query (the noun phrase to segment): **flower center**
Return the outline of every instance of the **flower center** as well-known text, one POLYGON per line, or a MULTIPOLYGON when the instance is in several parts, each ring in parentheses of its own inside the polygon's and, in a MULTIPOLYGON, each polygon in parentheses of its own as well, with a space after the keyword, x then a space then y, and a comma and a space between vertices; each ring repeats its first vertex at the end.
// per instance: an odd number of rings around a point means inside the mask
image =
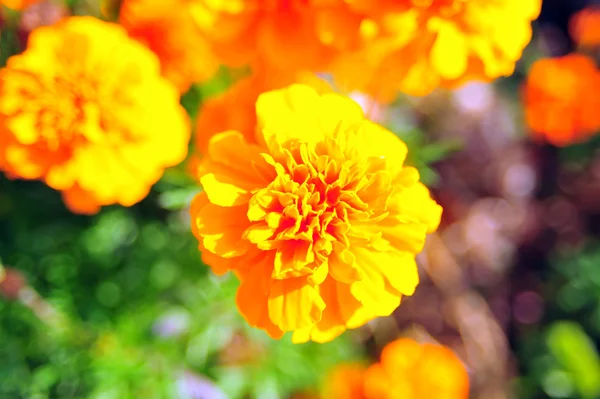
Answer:
POLYGON ((374 159, 358 162, 337 148, 335 140, 323 142, 314 149, 310 149, 305 143, 293 143, 271 159, 266 160, 276 167, 277 177, 267 187, 256 192, 250 202, 249 211, 249 219, 263 224, 267 239, 255 242, 259 248, 265 250, 278 249, 278 255, 285 258, 287 269, 277 270, 277 263, 274 274, 274 278, 285 278, 309 274, 326 262, 331 255, 343 253, 350 245, 352 221, 368 220, 382 215, 377 215, 378 210, 383 209, 387 196, 386 186, 379 194, 379 202, 368 196, 368 188, 373 182, 371 170, 374 159))

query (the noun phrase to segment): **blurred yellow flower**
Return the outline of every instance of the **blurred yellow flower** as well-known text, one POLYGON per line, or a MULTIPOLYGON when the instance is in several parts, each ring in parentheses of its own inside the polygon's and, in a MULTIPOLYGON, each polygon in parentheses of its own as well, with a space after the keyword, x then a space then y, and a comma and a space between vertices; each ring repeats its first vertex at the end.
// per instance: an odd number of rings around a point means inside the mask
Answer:
POLYGON ((344 38, 342 45, 359 47, 358 51, 342 52, 332 67, 339 83, 344 88, 357 89, 366 92, 381 101, 392 101, 399 91, 413 95, 425 95, 438 86, 452 88, 470 80, 480 80, 487 81, 512 74, 516 63, 531 38, 531 22, 539 15, 542 0, 428 0, 352 0, 311 0, 324 8, 317 21, 321 37, 344 38))
POLYGON ((533 135, 542 137, 551 143, 558 146, 565 146, 585 140, 600 129, 600 71, 596 66, 594 60, 584 55, 573 53, 563 57, 543 59, 537 61, 532 65, 523 88, 523 94, 526 120, 531 130, 533 135))
POLYGON ((365 391, 365 399, 469 399, 469 378, 464 365, 451 350, 443 346, 432 344, 420 344, 410 339, 402 338, 387 345, 382 352, 380 362, 370 366, 365 373, 364 387, 365 391))
POLYGON ((9 8, 16 10, 22 10, 34 4, 41 2, 43 0, 0 0, 0 5, 3 5, 9 8))
POLYGON ((167 1, 161 0, 124 0, 121 7, 119 22, 128 31, 130 36, 148 46, 159 58, 163 75, 177 86, 181 92, 187 91, 191 84, 209 79, 216 71, 218 67, 217 61, 211 50, 209 45, 191 16, 188 0, 167 1))
POLYGON ((95 213, 102 205, 117 204, 129 206, 143 199, 167 167, 174 165, 185 159, 189 137, 189 122, 184 110, 179 104, 179 93, 168 81, 161 77, 157 57, 139 43, 129 38, 123 27, 88 17, 71 17, 52 26, 39 28, 32 32, 26 52, 8 59, 7 67, 0 71, 0 168, 10 176, 28 179, 41 179, 52 188, 62 191, 65 202, 72 211, 80 213, 95 213))
POLYGON ((204 191, 194 199, 191 209, 192 229, 199 241, 204 260, 218 274, 233 270, 241 281, 237 296, 238 307, 250 325, 266 330, 273 337, 281 337, 285 331, 294 331, 293 342, 329 341, 348 328, 355 328, 378 316, 387 316, 397 308, 403 295, 412 295, 419 281, 414 257, 423 247, 426 234, 437 229, 441 215, 441 207, 432 200, 426 187, 420 183, 417 170, 404 165, 407 149, 404 143, 390 132, 366 119, 360 107, 350 99, 331 93, 320 94, 308 85, 293 85, 286 88, 261 94, 256 103, 255 141, 249 142, 242 132, 231 130, 212 136, 198 174, 204 191))

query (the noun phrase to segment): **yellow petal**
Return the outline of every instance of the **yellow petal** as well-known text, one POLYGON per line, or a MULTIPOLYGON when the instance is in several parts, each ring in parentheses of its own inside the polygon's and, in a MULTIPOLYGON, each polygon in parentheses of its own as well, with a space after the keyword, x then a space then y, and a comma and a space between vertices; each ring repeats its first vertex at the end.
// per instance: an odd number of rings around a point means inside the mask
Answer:
POLYGON ((457 27, 449 23, 443 26, 438 32, 438 36, 431 51, 431 63, 439 74, 445 79, 451 80, 460 78, 466 72, 468 61, 468 50, 466 40, 464 33, 460 32, 457 27))
POLYGON ((305 142, 317 142, 323 140, 323 133, 318 127, 315 115, 319 111, 315 108, 319 102, 319 95, 315 89, 306 85, 295 84, 286 88, 263 93, 258 98, 256 104, 256 110, 258 122, 257 135, 257 141, 263 145, 270 146, 272 142, 281 143, 297 140, 305 142))
POLYGON ((318 288, 307 283, 307 279, 303 277, 283 280, 275 280, 272 284, 268 302, 269 314, 270 319, 283 331, 291 331, 312 325, 321 319, 322 312, 325 307, 325 303, 319 294, 318 288))
POLYGON ((240 132, 230 131, 213 136, 209 143, 209 159, 200 167, 202 175, 200 181, 211 202, 217 205, 229 207, 247 203, 251 197, 251 190, 265 187, 276 175, 267 176, 268 170, 275 171, 272 167, 266 163, 260 155, 261 150, 257 145, 248 144, 240 132))
POLYGON ((418 269, 413 254, 408 252, 402 252, 393 250, 389 251, 373 251, 362 248, 356 248, 354 251, 360 269, 364 270, 367 277, 356 284, 378 285, 382 288, 395 295, 400 296, 399 293, 412 296, 419 282, 418 269))
POLYGON ((205 193, 200 193, 194 200, 191 208, 192 228, 194 233, 198 239, 202 241, 203 246, 212 253, 220 256, 226 258, 236 257, 245 254, 251 246, 250 242, 244 239, 243 234, 248 225, 246 217, 247 206, 226 207, 220 207, 209 202, 205 193))

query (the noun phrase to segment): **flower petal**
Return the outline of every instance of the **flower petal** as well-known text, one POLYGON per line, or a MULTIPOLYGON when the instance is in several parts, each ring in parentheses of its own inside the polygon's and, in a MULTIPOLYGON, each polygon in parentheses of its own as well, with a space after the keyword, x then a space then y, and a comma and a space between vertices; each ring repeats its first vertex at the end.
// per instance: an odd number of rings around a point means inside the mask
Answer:
POLYGON ((280 280, 274 280, 271 287, 268 306, 270 319, 280 328, 284 331, 291 331, 312 325, 321 319, 322 313, 325 308, 325 303, 319 294, 318 288, 307 283, 307 278, 303 277, 280 280))
POLYGON ((241 282, 236 295, 236 303, 242 315, 251 326, 265 330, 272 338, 278 339, 282 337, 284 332, 272 322, 269 316, 269 292, 271 283, 268 270, 271 266, 272 262, 272 257, 265 255, 261 260, 245 270, 238 272, 238 276, 241 282))
POLYGON ((243 234, 247 226, 247 206, 225 207, 220 207, 209 202, 206 193, 201 193, 194 198, 190 211, 193 222, 192 229, 197 238, 201 241, 203 246, 210 252, 225 258, 237 257, 246 253, 251 246, 250 242, 243 239, 243 234))
POLYGON ((261 94, 256 103, 256 109, 258 122, 257 135, 257 142, 269 147, 273 142, 281 144, 290 141, 317 142, 324 139, 323 131, 318 128, 317 120, 315 116, 318 111, 316 107, 319 102, 319 93, 314 89, 305 85, 293 85, 286 88, 261 94))
POLYGON ((265 187, 275 176, 274 169, 264 161, 260 155, 261 149, 257 145, 248 144, 241 132, 229 131, 215 135, 210 141, 208 150, 209 159, 201 165, 201 183, 211 202, 217 205, 228 207, 247 203, 251 197, 251 190, 265 187))

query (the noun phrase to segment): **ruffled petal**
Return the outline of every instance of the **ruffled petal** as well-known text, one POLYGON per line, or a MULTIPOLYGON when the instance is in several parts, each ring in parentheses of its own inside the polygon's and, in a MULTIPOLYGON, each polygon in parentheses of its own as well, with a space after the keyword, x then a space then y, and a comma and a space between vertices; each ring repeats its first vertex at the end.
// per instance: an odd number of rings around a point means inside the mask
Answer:
POLYGON ((209 202, 208 197, 205 193, 201 193, 194 198, 190 211, 193 222, 192 228, 195 235, 201 241, 203 246, 207 251, 224 258, 238 257, 246 253, 251 246, 251 243, 242 237, 247 225, 246 211, 247 213, 247 206, 239 206, 226 208, 215 205, 209 202))
POLYGON ((261 150, 257 145, 248 144, 242 133, 230 131, 216 135, 210 140, 208 149, 209 159, 201 167, 201 183, 210 200, 214 204, 227 207, 239 205, 247 203, 251 197, 251 191, 265 186, 275 177, 274 170, 270 165, 266 164, 264 160, 260 155, 261 150))
POLYGON ((307 283, 307 278, 303 277, 272 281, 268 304, 270 318, 282 331, 292 331, 312 325, 320 320, 326 305, 319 293, 318 288, 307 283))

